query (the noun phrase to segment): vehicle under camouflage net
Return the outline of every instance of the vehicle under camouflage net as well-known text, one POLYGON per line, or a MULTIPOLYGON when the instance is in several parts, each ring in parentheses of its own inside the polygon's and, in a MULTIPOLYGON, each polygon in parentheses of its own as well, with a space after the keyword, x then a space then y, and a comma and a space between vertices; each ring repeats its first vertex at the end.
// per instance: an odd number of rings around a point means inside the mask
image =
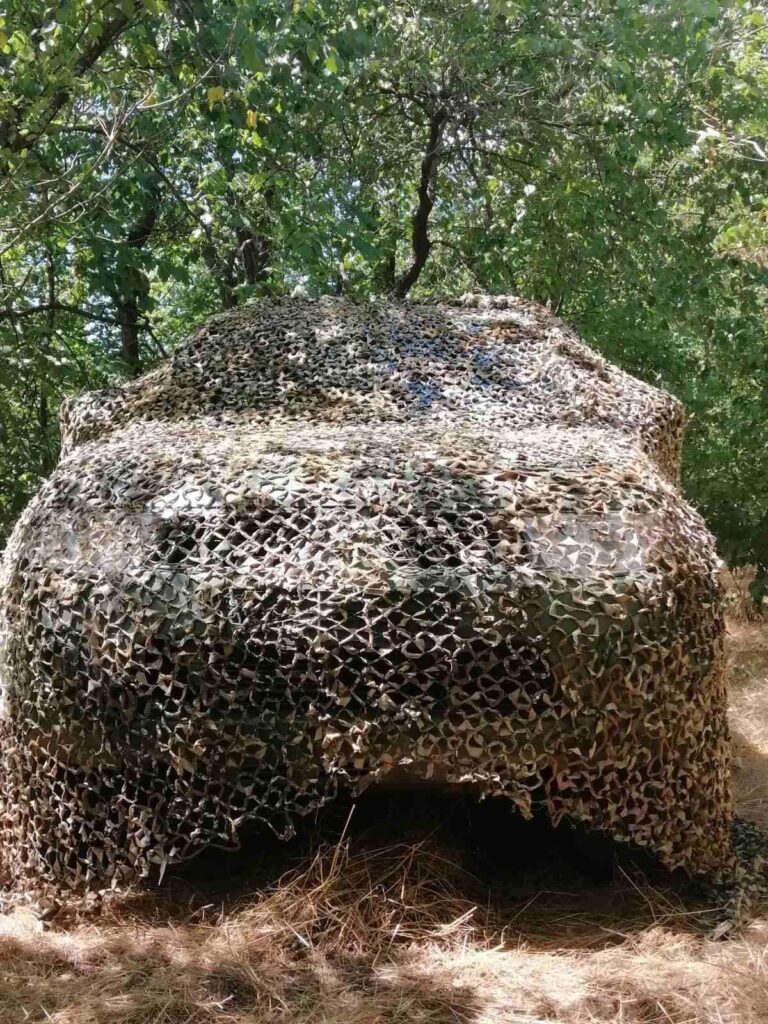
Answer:
POLYGON ((130 881, 212 844, 233 845, 243 823, 263 820, 281 833, 344 786, 357 790, 379 780, 470 786, 480 795, 505 796, 524 814, 537 807, 650 849, 668 866, 715 874, 729 858, 730 803, 718 564, 707 528, 677 491, 683 412, 675 399, 607 364, 546 310, 513 298, 470 297, 457 302, 369 304, 344 298, 267 300, 211 318, 161 367, 125 387, 79 397, 64 407, 62 459, 20 521, 7 550, 3 572, 2 855, 16 882, 98 887, 130 881))

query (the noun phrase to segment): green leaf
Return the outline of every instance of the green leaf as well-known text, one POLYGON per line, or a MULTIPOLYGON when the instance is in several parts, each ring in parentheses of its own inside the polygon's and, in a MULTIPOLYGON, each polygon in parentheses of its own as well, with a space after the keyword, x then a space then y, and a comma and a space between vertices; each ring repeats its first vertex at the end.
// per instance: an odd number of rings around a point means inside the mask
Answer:
POLYGON ((264 50, 253 36, 248 36, 241 45, 240 52, 245 66, 251 71, 255 73, 263 70, 265 65, 266 54, 264 50))
POLYGON ((211 110, 218 103, 223 101, 225 96, 225 89, 221 86, 215 86, 208 88, 207 93, 208 105, 211 110))

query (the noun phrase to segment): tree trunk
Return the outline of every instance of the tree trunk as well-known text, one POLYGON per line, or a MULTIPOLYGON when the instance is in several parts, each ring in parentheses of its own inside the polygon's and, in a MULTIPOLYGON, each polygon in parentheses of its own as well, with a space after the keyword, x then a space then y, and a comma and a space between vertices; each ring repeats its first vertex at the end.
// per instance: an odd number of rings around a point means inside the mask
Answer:
POLYGON ((396 280, 396 259, 394 247, 381 259, 377 263, 373 272, 373 281, 377 291, 386 294, 391 294, 394 292, 396 280))
MULTIPOLYGON (((140 342, 142 313, 146 306, 149 295, 149 282, 146 274, 140 266, 135 266, 124 272, 119 281, 114 282, 113 295, 121 337, 121 358, 130 376, 135 377, 141 373, 140 342)), ((159 215, 160 199, 159 189, 155 186, 148 189, 140 215, 129 231, 126 242, 131 249, 140 250, 145 247, 155 227, 159 215)))
POLYGON ((272 247, 269 232, 269 217, 275 194, 274 186, 269 185, 263 193, 264 209, 260 211, 256 218, 237 230, 238 253, 242 280, 250 286, 264 285, 268 280, 272 255, 272 247))
POLYGON ((265 235, 260 233, 254 233, 246 229, 239 229, 237 233, 238 249, 244 281, 251 286, 265 282, 269 263, 269 242, 265 235))
POLYGON ((429 217, 434 205, 433 189, 440 156, 440 146, 448 115, 445 107, 440 107, 430 116, 428 142, 421 166, 418 193, 418 202, 412 218, 412 261, 396 282, 392 291, 395 298, 404 298, 419 278, 430 253, 431 245, 428 229, 429 217))
POLYGON ((140 344, 139 302, 137 294, 134 290, 125 299, 116 301, 117 319, 120 327, 121 345, 121 358, 130 376, 135 377, 141 374, 140 344))
MULTIPOLYGON (((55 461, 50 442, 50 412, 48 400, 48 384, 45 372, 41 377, 39 387, 38 422, 41 438, 42 452, 41 467, 43 475, 47 475, 53 468, 55 461)), ((55 327, 56 313, 55 309, 56 299, 56 278, 55 267, 52 250, 48 245, 47 250, 47 303, 49 307, 47 318, 47 325, 41 340, 41 350, 46 356, 52 345, 55 327)))

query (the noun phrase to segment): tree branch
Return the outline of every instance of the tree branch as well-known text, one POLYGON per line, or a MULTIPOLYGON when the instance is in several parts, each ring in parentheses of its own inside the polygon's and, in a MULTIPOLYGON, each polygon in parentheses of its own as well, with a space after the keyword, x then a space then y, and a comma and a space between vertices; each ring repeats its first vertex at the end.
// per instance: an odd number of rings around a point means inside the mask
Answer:
MULTIPOLYGON (((0 122, 0 147, 5 147, 14 152, 32 148, 42 136, 49 125, 69 100, 71 93, 71 86, 62 86, 53 93, 43 116, 42 123, 36 130, 21 134, 27 112, 24 108, 18 105, 14 107, 11 115, 0 122)), ((73 70, 76 78, 83 76, 96 64, 103 55, 123 34, 142 9, 142 0, 136 0, 134 14, 130 17, 122 13, 105 22, 98 37, 91 42, 75 61, 73 70)))
POLYGON ((0 309, 0 321, 8 319, 12 321, 19 319, 44 313, 48 313, 57 311, 70 313, 91 321, 99 322, 111 325, 119 325, 120 321, 114 317, 70 304, 57 301, 53 303, 46 302, 38 305, 15 309, 7 307, 0 309))

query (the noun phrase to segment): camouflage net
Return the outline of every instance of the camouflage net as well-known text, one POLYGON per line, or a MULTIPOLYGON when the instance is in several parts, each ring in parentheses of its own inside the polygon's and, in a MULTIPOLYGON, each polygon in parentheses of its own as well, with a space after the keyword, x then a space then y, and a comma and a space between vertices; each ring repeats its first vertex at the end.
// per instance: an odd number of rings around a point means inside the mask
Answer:
POLYGON ((730 807, 720 593, 712 537, 676 489, 683 415, 676 400, 605 363, 546 310, 513 298, 468 298, 456 303, 367 304, 346 299, 274 299, 211 318, 162 367, 125 387, 77 398, 62 410, 64 448, 60 463, 21 519, 6 552, 2 584, 4 628, 0 850, 9 874, 18 882, 98 886, 128 882, 211 843, 232 845, 243 822, 261 820, 288 834, 294 819, 330 799, 340 784, 358 789, 381 778, 473 785, 479 794, 506 796, 526 814, 535 805, 652 849, 668 866, 715 874, 729 858, 730 807))

